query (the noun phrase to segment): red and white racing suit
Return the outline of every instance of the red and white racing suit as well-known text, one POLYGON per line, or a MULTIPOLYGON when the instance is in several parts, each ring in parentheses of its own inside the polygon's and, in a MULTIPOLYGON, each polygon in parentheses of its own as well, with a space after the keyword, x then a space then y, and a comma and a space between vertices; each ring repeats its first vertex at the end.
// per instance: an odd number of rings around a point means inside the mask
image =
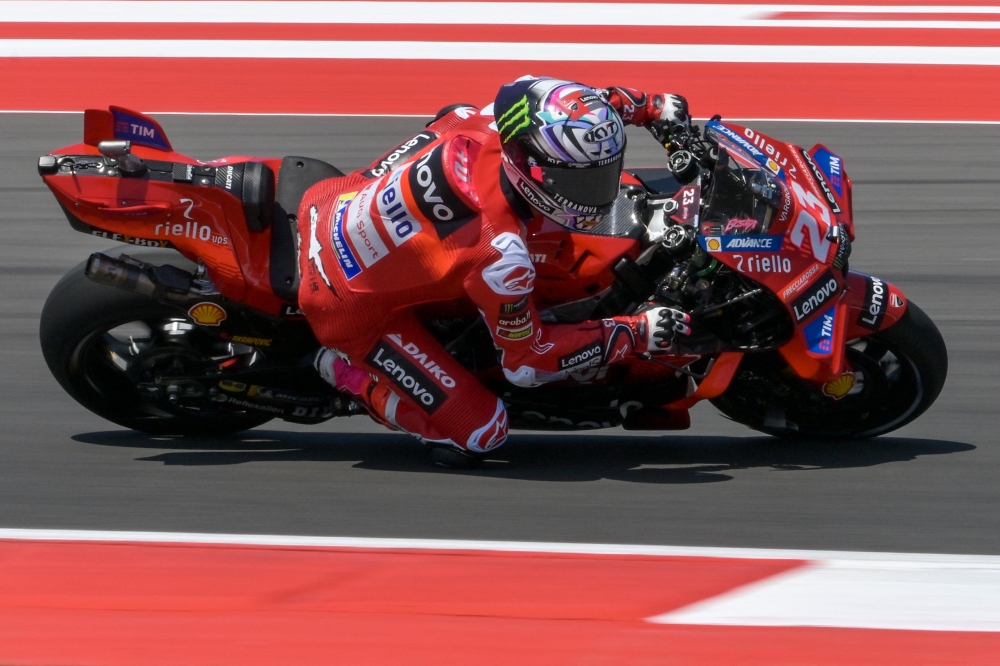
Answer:
MULTIPOLYGON (((304 195, 299 212, 301 286, 298 300, 320 343, 346 354, 351 366, 341 364, 336 384, 363 399, 375 419, 428 441, 454 445, 475 452, 489 451, 506 441, 508 425, 504 403, 454 360, 417 319, 413 306, 434 302, 470 300, 488 325, 508 382, 525 387, 566 378, 572 372, 623 361, 635 350, 646 351, 647 328, 643 317, 618 317, 569 325, 542 325, 532 298, 535 271, 527 251, 524 226, 501 189, 501 146, 491 117, 466 107, 451 112, 362 172, 319 182, 304 195)), ((638 125, 659 115, 662 102, 632 90, 610 89, 609 99, 627 121, 638 125)))

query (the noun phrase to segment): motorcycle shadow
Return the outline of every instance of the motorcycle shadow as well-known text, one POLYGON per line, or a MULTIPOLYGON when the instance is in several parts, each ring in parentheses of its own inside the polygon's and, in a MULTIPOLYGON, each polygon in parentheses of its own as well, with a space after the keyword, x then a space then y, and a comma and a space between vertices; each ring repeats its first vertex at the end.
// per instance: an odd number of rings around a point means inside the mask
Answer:
POLYGON ((765 469, 782 472, 869 467, 883 464, 912 461, 919 457, 973 451, 974 445, 944 440, 886 437, 864 441, 789 441, 771 437, 719 437, 676 434, 657 436, 517 433, 501 448, 490 454, 480 468, 468 470, 445 469, 432 464, 423 447, 408 436, 389 433, 337 433, 254 430, 223 438, 163 437, 122 430, 78 434, 71 438, 77 442, 105 446, 158 450, 157 454, 136 459, 173 466, 205 466, 255 463, 326 462, 354 462, 353 468, 368 470, 460 474, 534 481, 578 482, 605 479, 664 484, 727 482, 738 470, 765 469))

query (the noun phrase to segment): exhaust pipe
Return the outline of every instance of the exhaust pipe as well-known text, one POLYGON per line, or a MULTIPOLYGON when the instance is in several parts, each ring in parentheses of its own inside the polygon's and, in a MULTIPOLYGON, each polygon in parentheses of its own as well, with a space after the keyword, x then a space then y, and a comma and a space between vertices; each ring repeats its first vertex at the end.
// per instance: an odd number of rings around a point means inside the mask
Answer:
POLYGON ((85 268, 85 275, 94 282, 118 288, 122 290, 156 298, 163 296, 185 296, 191 291, 194 275, 170 265, 156 266, 137 261, 123 254, 118 260, 100 252, 90 255, 85 268))

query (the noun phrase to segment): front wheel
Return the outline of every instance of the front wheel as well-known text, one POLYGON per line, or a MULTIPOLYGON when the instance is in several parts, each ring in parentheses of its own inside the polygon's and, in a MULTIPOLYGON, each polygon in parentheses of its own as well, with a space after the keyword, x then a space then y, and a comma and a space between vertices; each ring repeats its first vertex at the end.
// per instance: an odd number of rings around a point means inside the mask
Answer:
MULTIPOLYGON (((84 261, 59 280, 43 307, 40 325, 40 338, 44 358, 55 379, 76 401, 95 414, 124 427, 159 435, 222 435, 249 429, 271 420, 271 416, 228 408, 209 401, 200 401, 197 409, 156 399, 157 387, 165 383, 180 394, 201 390, 193 381, 186 384, 169 378, 216 372, 221 359, 239 363, 241 352, 252 352, 199 333, 179 312, 148 297, 93 282, 84 275, 84 261)), ((168 263, 190 269, 193 265, 175 252, 141 250, 128 252, 132 257, 154 264, 168 263)))
POLYGON ((899 428, 917 418, 932 405, 944 385, 947 373, 947 350, 942 336, 930 318, 911 301, 901 319, 890 328, 849 343, 845 355, 854 371, 823 388, 799 378, 776 353, 746 355, 729 389, 712 403, 728 417, 759 431, 788 438, 859 439, 874 437, 899 428))

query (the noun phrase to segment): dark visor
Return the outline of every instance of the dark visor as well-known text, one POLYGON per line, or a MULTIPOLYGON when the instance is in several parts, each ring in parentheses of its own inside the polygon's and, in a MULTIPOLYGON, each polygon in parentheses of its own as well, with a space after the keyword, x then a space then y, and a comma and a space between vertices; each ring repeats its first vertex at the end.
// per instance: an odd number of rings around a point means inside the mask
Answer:
POLYGON ((613 202, 619 191, 623 160, 619 158, 613 162, 602 166, 585 168, 571 168, 541 167, 544 188, 550 192, 557 194, 572 202, 587 206, 605 206, 613 202))

